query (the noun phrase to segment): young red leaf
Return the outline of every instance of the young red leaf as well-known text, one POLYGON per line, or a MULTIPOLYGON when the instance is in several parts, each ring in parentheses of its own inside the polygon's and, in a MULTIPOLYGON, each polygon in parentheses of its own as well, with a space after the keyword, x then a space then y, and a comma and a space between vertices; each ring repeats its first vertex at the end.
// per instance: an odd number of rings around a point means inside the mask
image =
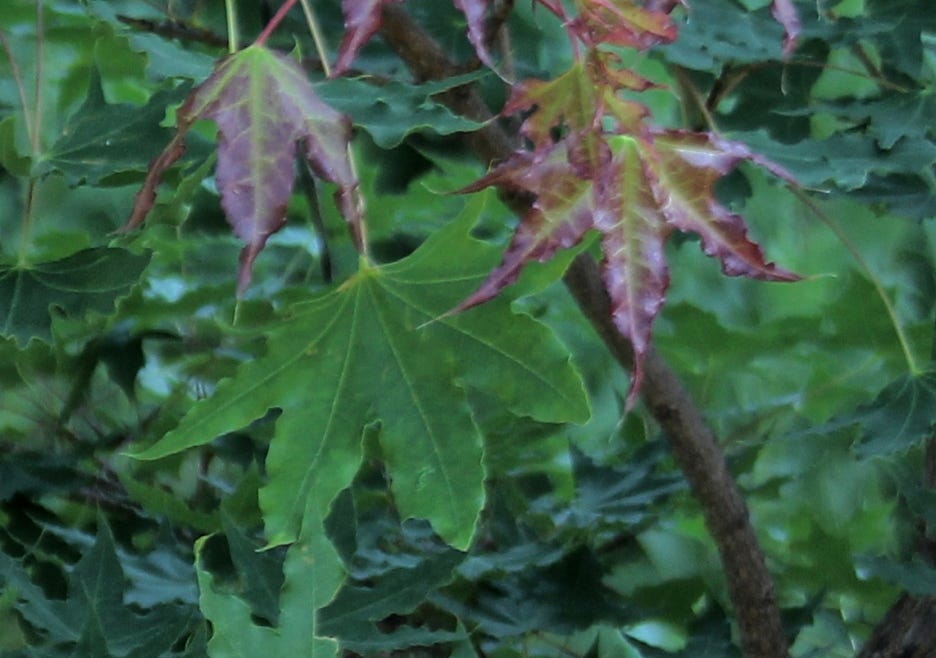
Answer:
POLYGON ((217 181, 226 215, 236 234, 247 243, 241 258, 238 293, 243 294, 249 285, 253 262, 271 234, 282 228, 294 179, 297 143, 304 142, 304 156, 317 175, 339 185, 338 200, 343 213, 356 233, 362 216, 357 201, 357 183, 348 158, 348 147, 351 131, 348 119, 318 99, 305 73, 293 60, 260 46, 253 46, 224 59, 179 112, 190 123, 195 117, 215 120, 219 131, 217 181))
POLYGON ((638 125, 648 112, 642 104, 619 98, 614 90, 621 88, 644 90, 651 87, 653 83, 636 74, 615 69, 610 65, 617 56, 595 52, 584 62, 576 63, 560 77, 550 81, 529 80, 516 87, 502 113, 507 115, 531 109, 536 109, 523 123, 520 131, 532 141, 537 148, 551 145, 554 140, 554 131, 559 128, 578 135, 588 131, 600 133, 600 120, 606 111, 611 110, 621 124, 631 126, 638 125))
POLYGON ((643 49, 662 43, 669 43, 675 40, 677 33, 676 24, 672 21, 667 12, 650 10, 630 0, 579 0, 579 15, 568 25, 571 32, 579 37, 587 46, 592 47, 604 44, 643 49))
POLYGON ((746 146, 715 138, 706 134, 676 131, 670 131, 642 141, 643 160, 648 179, 661 211, 671 225, 681 230, 695 232, 700 236, 705 253, 721 260, 724 272, 729 275, 742 275, 763 280, 796 281, 799 277, 766 261, 760 247, 748 238, 746 225, 742 217, 727 210, 714 197, 714 186, 718 179, 730 172, 743 161, 752 158, 746 146))
POLYGON ((362 47, 367 43, 380 28, 382 23, 381 12, 384 5, 397 0, 342 0, 341 4, 344 17, 345 34, 339 49, 339 56, 331 76, 338 76, 346 72, 362 47))
POLYGON ((478 290, 457 307, 456 311, 468 309, 495 297, 503 288, 516 280, 525 264, 533 260, 543 262, 550 259, 558 249, 575 246, 592 226, 599 199, 595 195, 591 182, 578 176, 563 144, 534 153, 518 152, 483 178, 460 192, 471 192, 492 186, 530 193, 536 197, 517 229, 500 266, 494 270, 478 290))
POLYGON ((455 7, 464 13, 467 21, 468 31, 468 39, 474 47, 480 60, 491 69, 495 69, 494 63, 486 42, 488 36, 486 31, 485 18, 490 0, 453 0, 455 7))
POLYGON ((665 258, 665 244, 674 229, 698 233, 706 253, 721 260, 724 273, 778 281, 796 281, 799 277, 766 261, 760 247, 748 237, 744 220, 721 206, 714 197, 714 183, 746 160, 761 163, 782 177, 789 178, 785 171, 759 158, 742 145, 705 134, 676 131, 647 132, 641 136, 608 137, 595 132, 570 135, 557 144, 529 153, 519 152, 475 184, 462 191, 470 192, 494 185, 531 194, 535 199, 517 230, 503 260, 478 290, 454 310, 463 310, 495 297, 505 286, 516 280, 526 262, 549 260, 559 248, 575 245, 591 227, 602 232, 603 280, 611 301, 612 318, 619 331, 632 342, 635 364, 628 405, 632 405, 642 382, 644 360, 650 345, 653 324, 664 303, 670 276, 665 258))
POLYGON ((793 3, 793 0, 774 0, 772 6, 771 11, 774 18, 784 27, 785 33, 783 52, 785 57, 789 57, 797 47, 801 30, 801 24, 798 13, 793 3))
POLYGON ((604 171, 601 184, 609 203, 616 212, 596 216, 596 227, 603 233, 602 248, 604 255, 602 271, 605 286, 612 303, 612 318, 619 331, 630 340, 634 353, 634 369, 627 407, 633 406, 643 378, 643 362, 650 345, 653 323, 662 308, 669 283, 669 272, 665 257, 665 243, 672 230, 663 217, 647 180, 636 144, 631 139, 618 142, 614 160, 604 171))

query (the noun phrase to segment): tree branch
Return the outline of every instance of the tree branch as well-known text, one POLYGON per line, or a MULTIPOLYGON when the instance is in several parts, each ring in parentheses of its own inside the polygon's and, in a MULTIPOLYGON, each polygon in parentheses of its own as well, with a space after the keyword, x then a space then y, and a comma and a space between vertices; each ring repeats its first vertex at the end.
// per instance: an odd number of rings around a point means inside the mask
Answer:
MULTIPOLYGON (((643 396, 651 413, 661 426, 670 443, 675 457, 703 508, 709 530, 718 546, 745 653, 748 658, 785 658, 789 655, 773 583, 742 497, 728 469, 720 445, 697 407, 676 376, 658 353, 651 351, 646 360, 643 396)), ((441 79, 452 75, 459 69, 445 51, 397 4, 386 4, 383 10, 382 37, 408 67, 417 80, 441 79)), ((611 319, 610 305, 597 265, 588 254, 577 257, 565 275, 565 283, 582 310, 616 359, 626 368, 632 369, 633 355, 630 344, 617 330, 611 319)), ((480 159, 487 164, 504 159, 517 147, 518 140, 505 132, 495 120, 484 128, 468 136, 469 145, 480 159)), ((485 121, 491 118, 490 111, 475 90, 467 85, 438 97, 453 110, 471 119, 485 121)), ((528 209, 529 198, 505 195, 504 200, 515 212, 522 214, 528 209)))

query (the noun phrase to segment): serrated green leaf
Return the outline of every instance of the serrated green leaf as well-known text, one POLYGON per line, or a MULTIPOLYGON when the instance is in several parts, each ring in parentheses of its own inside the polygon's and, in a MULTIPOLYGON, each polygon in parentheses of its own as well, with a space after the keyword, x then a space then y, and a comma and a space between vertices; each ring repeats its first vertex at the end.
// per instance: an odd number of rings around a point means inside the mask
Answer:
POLYGON ((470 84, 485 76, 487 72, 476 72, 418 85, 408 84, 394 81, 378 86, 368 82, 366 78, 343 78, 320 83, 315 88, 320 97, 330 105, 350 115, 354 123, 368 132, 380 147, 390 149, 400 145, 405 137, 412 133, 427 130, 441 135, 478 130, 485 125, 456 114, 442 104, 432 100, 432 96, 465 84, 470 84))
POLYGON ((505 301, 456 316, 440 317, 480 279, 497 256, 497 250, 465 235, 483 208, 483 199, 470 205, 461 219, 437 234, 406 260, 381 268, 366 267, 338 290, 292 308, 287 319, 271 332, 267 355, 243 366, 236 377, 221 384, 214 397, 196 406, 177 429, 138 456, 152 459, 209 442, 219 435, 243 427, 275 407, 283 409, 267 462, 271 483, 260 493, 271 543, 287 542, 296 534, 298 515, 310 494, 322 514, 337 494, 351 482, 361 458, 360 436, 366 424, 380 422, 379 439, 401 515, 430 519, 438 533, 455 546, 468 546, 483 500, 482 443, 465 396, 464 385, 491 391, 512 412, 548 422, 579 422, 588 418, 588 405, 578 376, 568 361, 568 355, 548 329, 526 316, 511 313, 505 301))
POLYGON ((0 334, 12 336, 23 345, 34 337, 50 341, 53 309, 74 317, 81 317, 90 311, 106 314, 113 312, 115 300, 129 292, 149 262, 149 254, 135 254, 122 249, 99 247, 81 251, 62 259, 26 267, 0 266, 0 334))

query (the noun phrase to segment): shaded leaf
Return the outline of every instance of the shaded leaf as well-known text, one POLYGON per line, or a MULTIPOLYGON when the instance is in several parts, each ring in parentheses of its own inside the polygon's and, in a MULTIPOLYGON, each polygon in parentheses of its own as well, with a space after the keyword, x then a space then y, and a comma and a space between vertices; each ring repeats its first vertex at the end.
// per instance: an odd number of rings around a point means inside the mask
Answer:
POLYGON ((936 373, 929 372, 916 376, 908 375, 893 382, 880 393, 871 404, 858 410, 854 415, 839 419, 842 423, 854 422, 860 425, 862 438, 855 448, 860 456, 877 456, 906 451, 930 438, 936 418, 936 373))
POLYGON ((100 247, 81 251, 60 260, 24 267, 0 266, 0 332, 24 344, 34 337, 51 341, 52 312, 62 312, 71 317, 82 317, 90 311, 106 314, 112 313, 117 299, 129 292, 149 262, 149 254, 138 255, 122 249, 100 247))
POLYGON ((483 500, 481 439, 465 397, 464 385, 494 392, 512 412, 551 422, 582 421, 588 416, 588 405, 567 354, 550 332, 527 316, 512 314, 504 304, 432 322, 481 279, 496 250, 465 236, 482 207, 475 205, 456 223, 437 234, 406 260, 378 269, 366 268, 337 291, 293 307, 289 318, 271 331, 266 356, 243 365, 235 378, 222 383, 213 397, 196 406, 177 428, 140 456, 152 459, 209 442, 216 436, 245 426, 274 407, 283 408, 267 462, 271 483, 260 493, 271 543, 281 543, 295 536, 299 513, 310 494, 322 514, 335 496, 351 482, 360 460, 360 438, 366 425, 380 421, 379 439, 401 515, 429 519, 438 533, 454 546, 467 546, 483 500), (449 256, 456 251, 462 256, 455 262, 449 256))
POLYGON ((936 569, 921 560, 914 560, 908 563, 900 563, 891 558, 870 556, 858 556, 856 560, 856 567, 863 579, 874 577, 899 587, 902 591, 915 596, 930 596, 936 594, 936 569))
POLYGON ((476 130, 486 125, 455 114, 445 106, 432 100, 433 95, 476 81, 487 74, 482 72, 462 75, 418 85, 409 84, 393 81, 378 86, 368 82, 367 78, 346 78, 327 81, 318 85, 315 90, 321 98, 333 107, 350 115, 354 124, 366 130, 381 148, 390 149, 400 145, 405 137, 413 132, 426 131, 443 135, 476 130))
POLYGON ((188 90, 186 85, 165 88, 155 93, 142 108, 129 104, 108 104, 105 98, 99 71, 96 67, 92 70, 86 100, 66 122, 61 136, 42 156, 36 163, 36 174, 41 175, 51 171, 61 171, 72 185, 83 183, 98 184, 108 177, 121 172, 144 172, 160 151, 160 146, 170 138, 171 130, 160 126, 168 107, 180 101, 188 90))
POLYGON ((123 571, 117 557, 111 532, 106 525, 102 525, 95 543, 84 555, 69 576, 68 598, 61 600, 47 598, 43 591, 30 581, 24 568, 7 555, 0 553, 0 577, 19 592, 18 609, 29 624, 45 633, 47 646, 55 646, 60 649, 71 647, 71 656, 93 658, 133 655, 142 658, 162 656, 190 632, 197 615, 194 606, 169 604, 156 606, 141 614, 130 609, 124 602, 123 571))
MULTIPOLYGON (((346 584, 331 603, 319 612, 319 625, 324 633, 341 639, 343 646, 357 651, 363 643, 363 638, 369 638, 366 643, 372 645, 381 641, 389 646, 395 644, 398 649, 411 645, 399 644, 401 638, 378 632, 374 624, 393 614, 404 615, 411 612, 426 600, 429 593, 451 581, 456 567, 464 558, 463 554, 451 550, 419 559, 412 567, 392 569, 375 578, 369 578, 367 584, 346 584)), ((434 643, 458 640, 458 635, 444 634, 434 639, 434 643)))

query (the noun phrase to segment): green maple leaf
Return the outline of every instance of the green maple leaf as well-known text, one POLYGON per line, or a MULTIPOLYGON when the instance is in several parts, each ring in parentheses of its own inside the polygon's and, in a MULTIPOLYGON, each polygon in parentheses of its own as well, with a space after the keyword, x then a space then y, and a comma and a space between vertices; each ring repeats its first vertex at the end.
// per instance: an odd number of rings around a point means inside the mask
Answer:
POLYGON ((101 247, 83 250, 60 260, 27 266, 0 266, 0 335, 11 335, 24 345, 34 336, 47 341, 51 340, 52 313, 56 312, 75 317, 83 317, 87 312, 112 313, 116 299, 128 293, 149 262, 149 254, 137 255, 122 249, 101 247))
POLYGON ((275 407, 282 409, 267 461, 270 483, 260 494, 271 543, 292 541, 309 495, 323 514, 336 494, 350 483, 360 463, 362 431, 379 423, 379 439, 401 515, 429 519, 438 533, 454 546, 467 547, 483 502, 482 440, 466 398, 466 387, 492 391, 510 411, 548 422, 583 421, 589 414, 581 384, 563 349, 548 330, 527 316, 510 313, 505 302, 473 313, 440 317, 481 280, 496 260, 496 250, 465 235, 482 208, 474 203, 459 221, 441 231, 407 259, 379 268, 366 266, 338 290, 293 307, 281 325, 268 332, 268 351, 263 358, 243 365, 235 377, 220 384, 215 396, 197 405, 175 430, 139 456, 156 458, 213 440, 216 436, 245 426, 275 407))
POLYGON ((153 95, 144 107, 139 107, 129 104, 108 104, 105 98, 99 71, 93 67, 85 101, 67 121, 59 138, 37 162, 36 176, 55 170, 62 172, 73 186, 83 182, 97 184, 108 177, 121 172, 145 172, 160 150, 159 145, 165 142, 171 133, 168 129, 160 127, 167 107, 179 101, 186 91, 186 87, 162 89, 153 95))
POLYGON ((317 175, 338 185, 337 203, 357 236, 363 211, 358 194, 358 182, 347 156, 351 127, 348 119, 319 99, 306 75, 296 62, 261 46, 253 45, 220 61, 210 77, 197 88, 179 110, 178 134, 154 163, 127 226, 133 228, 141 223, 152 206, 161 176, 184 152, 184 136, 197 119, 215 120, 219 131, 218 160, 216 178, 226 216, 234 231, 246 244, 241 256, 238 293, 243 294, 249 285, 253 263, 271 235, 283 227, 295 176, 295 159, 298 149, 317 175))

